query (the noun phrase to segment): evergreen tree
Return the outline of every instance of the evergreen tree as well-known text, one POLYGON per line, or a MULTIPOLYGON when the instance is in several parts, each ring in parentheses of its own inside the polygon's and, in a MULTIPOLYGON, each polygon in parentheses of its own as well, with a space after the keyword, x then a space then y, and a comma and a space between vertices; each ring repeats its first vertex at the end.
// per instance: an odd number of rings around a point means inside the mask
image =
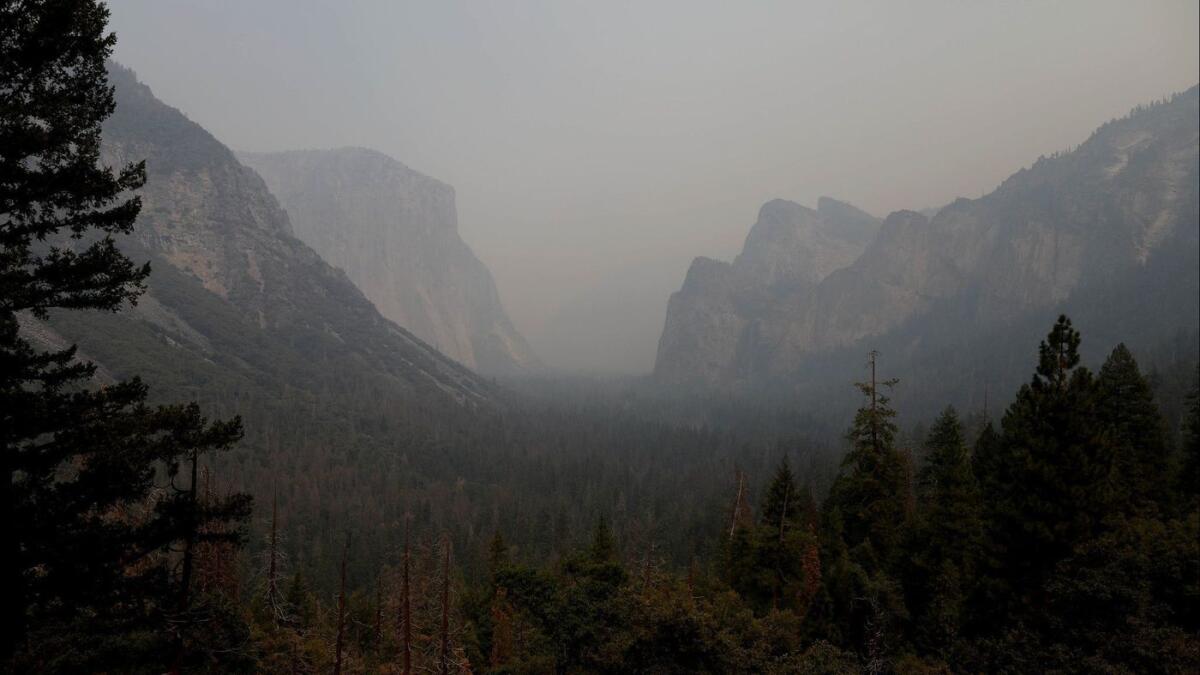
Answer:
POLYGON ((1087 369, 1079 366, 1080 335, 1063 315, 1039 347, 1039 363, 1031 382, 1023 386, 1004 415, 999 457, 994 467, 996 474, 983 480, 993 494, 988 494, 992 535, 1003 560, 1002 564, 1009 581, 1028 592, 1040 585, 1040 580, 1077 542, 1094 531, 1103 515, 1109 467, 1096 446, 1095 440, 1094 379, 1087 369))
POLYGON ((1193 511, 1200 510, 1200 368, 1198 368, 1196 382, 1188 398, 1183 430, 1182 449, 1179 473, 1176 483, 1183 502, 1185 511, 1193 511))
POLYGON ((891 559, 899 544, 901 529, 908 515, 909 471, 907 458, 895 448, 895 412, 889 405, 889 398, 878 391, 878 386, 893 387, 895 380, 876 383, 873 378, 870 382, 856 384, 868 401, 856 414, 847 437, 852 446, 842 463, 842 469, 831 490, 830 503, 839 508, 843 522, 844 541, 849 548, 866 547, 878 566, 891 559))
POLYGON ((489 571, 494 584, 497 574, 510 565, 509 551, 508 547, 499 531, 497 531, 494 535, 489 545, 488 552, 488 561, 489 571))
POLYGON ((960 631, 969 581, 975 577, 982 527, 980 496, 957 414, 953 408, 947 408, 933 425, 926 440, 926 461, 919 474, 917 487, 918 507, 912 530, 906 589, 914 621, 917 625, 916 639, 919 650, 946 658, 960 631))
POLYGON ((773 526, 782 532, 789 525, 796 521, 803 502, 788 460, 786 454, 781 461, 767 490, 761 513, 761 524, 769 526, 773 526))
POLYGON ((868 402, 857 412, 848 436, 851 446, 825 505, 824 548, 821 559, 829 562, 825 576, 831 601, 826 609, 825 621, 835 627, 830 636, 840 635, 845 646, 855 649, 867 659, 869 669, 881 669, 895 645, 896 627, 908 614, 895 570, 905 525, 909 515, 910 471, 906 457, 895 448, 895 412, 889 405, 888 397, 879 393, 879 386, 892 387, 897 381, 876 382, 874 356, 872 352, 872 377, 870 381, 856 384, 868 402))
POLYGON ((760 520, 755 526, 736 531, 726 555, 726 572, 732 587, 742 594, 759 614, 781 609, 806 609, 815 592, 811 585, 820 576, 819 555, 816 551, 816 537, 810 524, 804 521, 806 501, 812 497, 798 487, 786 456, 781 461, 763 500, 760 520))
POLYGON ((26 606, 39 596, 26 572, 41 561, 30 560, 22 543, 25 532, 19 506, 32 498, 38 484, 67 459, 34 441, 53 428, 57 420, 90 404, 92 409, 140 400, 141 386, 133 383, 107 393, 102 401, 68 393, 72 384, 92 376, 94 367, 74 362, 74 349, 40 353, 21 336, 17 315, 25 311, 43 319, 50 307, 113 308, 136 295, 149 270, 135 267, 116 250, 112 235, 130 231, 140 205, 136 197, 122 199, 120 192, 135 189, 144 183, 144 166, 131 164, 116 174, 99 166, 100 124, 113 110, 112 91, 105 85, 105 61, 116 39, 104 31, 109 12, 99 2, 0 2, 0 183, 0 546, 4 546, 0 574, 7 597, 0 634, 0 659, 7 659, 27 632, 26 606), (62 243, 64 233, 81 244, 77 247, 62 243), (83 247, 83 234, 101 235, 83 247), (46 240, 61 242, 47 247, 46 240))
POLYGON ((616 543, 610 525, 605 517, 601 515, 594 530, 589 551, 590 561, 597 564, 613 562, 616 558, 616 543))
POLYGON ((1144 510, 1164 499, 1168 495, 1164 490, 1168 467, 1168 448, 1164 422, 1156 404, 1149 384, 1142 375, 1134 358, 1125 345, 1120 344, 1111 353, 1099 371, 1096 383, 1096 417, 1100 454, 1094 459, 1108 464, 1106 495, 1111 510, 1127 513, 1132 510, 1144 510))
POLYGON ((129 193, 145 183, 143 163, 111 169, 100 165, 100 124, 115 108, 105 68, 116 38, 106 31, 108 9, 94 0, 31 0, 0 3, 0 378, 0 584, 6 590, 0 637, 0 663, 12 661, 15 668, 104 669, 170 656, 161 651, 152 657, 131 647, 166 650, 165 613, 174 610, 191 578, 170 579, 175 550, 197 540, 212 518, 240 520, 247 504, 244 500, 221 513, 201 513, 194 498, 152 501, 157 470, 172 475, 180 459, 225 447, 241 433, 238 421, 210 426, 191 407, 151 408, 145 405, 147 390, 137 379, 96 390, 86 389, 97 368, 75 360, 75 348, 41 351, 21 331, 25 319, 44 320, 53 309, 115 310, 135 301, 150 270, 121 254, 114 237, 131 232, 141 204, 129 193))
POLYGON ((984 425, 977 438, 971 454, 971 467, 982 496, 985 503, 992 502, 999 497, 1003 489, 1001 481, 1004 468, 1002 464, 1004 458, 1001 446, 1001 438, 991 421, 987 421, 984 425))

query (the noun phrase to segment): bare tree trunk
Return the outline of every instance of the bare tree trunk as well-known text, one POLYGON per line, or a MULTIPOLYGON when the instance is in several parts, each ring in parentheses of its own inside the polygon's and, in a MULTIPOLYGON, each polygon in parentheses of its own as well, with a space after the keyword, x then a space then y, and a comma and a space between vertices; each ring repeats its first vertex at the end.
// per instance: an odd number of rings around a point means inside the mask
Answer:
POLYGON ((377 576, 376 601, 376 608, 374 624, 374 632, 377 648, 382 639, 382 623, 383 603, 382 582, 381 577, 377 576))
POLYGON ((273 496, 271 524, 269 542, 269 561, 267 599, 274 619, 277 624, 280 617, 280 605, 278 601, 278 546, 277 523, 277 490, 273 496))
POLYGON ((3 617, 0 621, 0 663, 6 663, 25 636, 25 581, 19 561, 20 548, 12 515, 16 498, 13 489, 14 472, 9 463, 7 455, 13 452, 11 447, 4 447, 0 452, 0 544, 4 551, 0 558, 1 578, 9 599, 4 602, 3 617))
POLYGON ((189 507, 184 537, 183 561, 180 582, 179 611, 186 612, 190 603, 190 588, 194 562, 194 544, 197 526, 196 520, 197 496, 197 477, 198 449, 193 449, 190 459, 191 466, 189 490, 189 507))
POLYGON ((346 605, 345 588, 347 560, 350 543, 350 535, 348 532, 341 563, 339 592, 337 606, 337 630, 335 646, 335 652, 334 675, 341 675, 343 667, 343 652, 346 612, 346 605))
POLYGON ((741 509, 744 491, 744 473, 737 469, 735 469, 738 481, 738 485, 734 503, 733 512, 729 537, 732 539, 741 515, 741 509))
POLYGON ((410 574, 410 540, 409 536, 410 518, 406 514, 403 554, 399 626, 402 647, 403 665, 403 675, 411 675, 412 671, 411 655, 412 631, 411 597, 410 574))
POLYGON ((782 510, 780 515, 779 532, 779 541, 781 545, 783 542, 787 511, 790 494, 790 484, 785 485, 785 492, 782 510))
POLYGON ((449 651, 450 647, 449 632, 449 579, 450 545, 449 538, 444 539, 444 558, 442 574, 441 603, 440 645, 439 656, 439 673, 443 675, 449 675, 449 651))
POLYGON ((876 410, 877 391, 876 378, 876 360, 878 355, 878 351, 872 350, 869 354, 869 360, 871 371, 870 400, 871 410, 871 441, 873 450, 877 452, 879 448, 878 439, 878 418, 876 410))

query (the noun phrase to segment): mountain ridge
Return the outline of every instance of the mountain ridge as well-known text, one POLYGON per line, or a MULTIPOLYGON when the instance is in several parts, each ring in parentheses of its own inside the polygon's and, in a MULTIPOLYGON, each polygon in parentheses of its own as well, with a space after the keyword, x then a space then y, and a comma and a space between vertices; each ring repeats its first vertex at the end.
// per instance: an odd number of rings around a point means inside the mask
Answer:
POLYGON ((1195 331, 1196 278, 1197 240, 1197 87, 1161 103, 1137 108, 1130 116, 1104 124, 1073 151, 1043 158, 1010 176, 991 192, 977 199, 958 199, 931 214, 900 210, 889 215, 859 257, 815 283, 743 287, 711 278, 707 297, 699 297, 690 275, 670 303, 654 377, 660 385, 678 388, 698 383, 708 387, 742 390, 771 381, 785 388, 808 388, 831 363, 886 342, 901 351, 895 358, 915 358, 923 333, 955 330, 944 317, 955 316, 964 325, 1000 334, 1036 315, 1040 326, 1049 312, 1069 311, 1095 315, 1081 300, 1098 294, 1123 298, 1125 315, 1145 314, 1119 285, 1149 289, 1144 280, 1172 268, 1177 279, 1165 286, 1171 310, 1150 318, 1159 338, 1150 338, 1146 326, 1128 327, 1153 342, 1178 330, 1195 331), (908 335, 908 343, 895 343, 901 334, 908 335), (716 305, 723 316, 703 308, 716 305), (718 340, 715 325, 727 331, 718 340))
POLYGON ((116 93, 116 110, 103 126, 102 160, 109 166, 146 160, 148 181, 139 193, 143 206, 133 234, 119 243, 136 260, 150 260, 153 267, 148 290, 139 303, 117 314, 61 313, 51 316, 50 330, 77 344, 117 378, 142 372, 161 373, 163 395, 198 392, 196 377, 234 387, 264 387, 278 397, 295 388, 317 392, 355 386, 343 377, 354 373, 401 401, 432 397, 457 405, 491 405, 494 387, 378 314, 372 305, 340 270, 334 269, 294 235, 288 217, 257 174, 237 161, 232 151, 181 112, 158 100, 130 69, 110 63, 109 80, 116 93))

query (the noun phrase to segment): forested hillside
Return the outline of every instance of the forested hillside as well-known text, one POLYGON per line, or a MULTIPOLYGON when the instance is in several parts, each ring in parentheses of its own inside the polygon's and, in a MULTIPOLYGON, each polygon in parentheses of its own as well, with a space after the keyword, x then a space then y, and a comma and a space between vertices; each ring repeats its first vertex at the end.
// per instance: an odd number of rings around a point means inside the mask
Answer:
MULTIPOLYGON (((967 425, 953 408, 946 408, 914 447, 901 444, 887 392, 903 383, 871 379, 858 385, 864 401, 847 432, 848 452, 827 494, 814 492, 811 467, 797 468, 784 447, 769 453, 772 465, 756 467, 765 485, 738 470, 725 477, 723 499, 693 505, 692 552, 682 559, 672 553, 672 533, 653 527, 615 531, 611 523, 623 509, 599 509, 587 538, 560 535, 548 549, 511 544, 509 533, 521 536, 531 524, 494 522, 482 570, 463 566, 462 557, 479 554, 430 526, 424 514, 403 518, 393 535, 396 547, 363 568, 364 579, 345 586, 335 609, 308 590, 305 574, 275 565, 274 545, 260 564, 268 590, 290 578, 287 595, 259 589, 253 621, 264 631, 254 646, 269 664, 293 663, 319 671, 339 661, 366 672, 390 664, 442 672, 852 673, 861 672, 1191 672, 1200 661, 1200 498, 1200 395, 1193 389, 1181 438, 1168 433, 1148 382, 1125 346, 1117 345, 1096 373, 1079 364, 1080 335, 1063 316, 1036 350, 1032 374, 997 424, 967 425)), ((348 537, 345 553, 351 564, 362 562, 348 537)), ((676 467, 694 465, 695 455, 670 458, 676 467)), ((654 450, 624 460, 638 468, 654 450)), ((646 514, 668 514, 658 502, 646 514)))

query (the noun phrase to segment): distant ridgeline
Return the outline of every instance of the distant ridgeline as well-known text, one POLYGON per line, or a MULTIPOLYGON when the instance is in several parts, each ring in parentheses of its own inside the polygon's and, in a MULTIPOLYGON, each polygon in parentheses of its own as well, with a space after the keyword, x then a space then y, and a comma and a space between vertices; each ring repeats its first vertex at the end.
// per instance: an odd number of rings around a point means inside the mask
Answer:
POLYGON ((815 211, 780 199, 764 205, 739 257, 731 264, 698 257, 670 301, 655 368, 655 381, 669 391, 709 390, 738 396, 770 392, 813 410, 851 410, 854 392, 844 385, 847 373, 862 373, 866 353, 874 349, 902 383, 895 394, 899 409, 926 414, 948 400, 970 410, 982 409, 987 392, 1014 392, 1037 335, 1060 311, 1070 314, 1088 337, 1083 357, 1094 364, 1115 343, 1124 339, 1149 365, 1162 367, 1195 360, 1200 319, 1200 245, 1198 208, 1197 87, 1163 102, 1139 108, 1128 117, 1105 124, 1074 151, 1039 160, 979 199, 958 199, 930 216, 910 211, 893 212, 881 224, 855 208, 823 197, 815 211))

